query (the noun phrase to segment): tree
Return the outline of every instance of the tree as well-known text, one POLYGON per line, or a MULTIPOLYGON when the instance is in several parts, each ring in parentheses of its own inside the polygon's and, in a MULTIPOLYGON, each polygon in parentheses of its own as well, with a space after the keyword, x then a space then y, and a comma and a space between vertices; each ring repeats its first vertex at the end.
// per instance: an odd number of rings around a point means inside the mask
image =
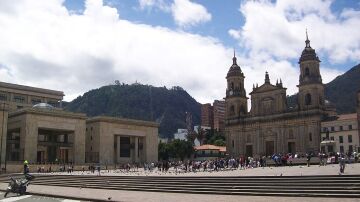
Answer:
POLYGON ((207 135, 207 131, 202 128, 200 127, 202 126, 198 126, 197 135, 198 136, 196 136, 200 143, 201 146, 204 142, 204 138, 205 139, 207 135))
POLYGON ((179 140, 177 139, 169 143, 159 143, 158 148, 159 161, 160 160, 167 160, 170 158, 177 158, 183 161, 185 157, 189 158, 193 153, 194 151, 192 143, 188 141, 184 140, 179 140))
POLYGON ((214 141, 214 145, 219 146, 225 146, 226 145, 224 140, 220 139, 218 139, 214 141))

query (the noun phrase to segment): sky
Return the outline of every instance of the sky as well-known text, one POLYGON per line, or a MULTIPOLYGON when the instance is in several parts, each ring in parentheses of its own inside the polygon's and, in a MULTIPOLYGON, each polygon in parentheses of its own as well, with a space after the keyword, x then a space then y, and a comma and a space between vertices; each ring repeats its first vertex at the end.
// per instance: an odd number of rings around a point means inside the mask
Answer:
POLYGON ((65 95, 64 100, 70 101, 88 91, 106 85, 113 84, 115 80, 129 84, 137 82, 157 86, 181 86, 201 104, 225 97, 226 81, 226 74, 232 63, 233 53, 235 49, 238 63, 245 75, 245 85, 247 93, 251 92, 253 84, 263 85, 265 73, 268 70, 272 84, 281 78, 289 96, 296 93, 299 75, 298 59, 305 46, 305 30, 307 29, 311 45, 316 51, 321 61, 321 73, 325 84, 360 63, 360 1, 356 0, 228 0, 50 0, 43 1, 33 0, 0 0, 0 81, 64 91, 65 95))

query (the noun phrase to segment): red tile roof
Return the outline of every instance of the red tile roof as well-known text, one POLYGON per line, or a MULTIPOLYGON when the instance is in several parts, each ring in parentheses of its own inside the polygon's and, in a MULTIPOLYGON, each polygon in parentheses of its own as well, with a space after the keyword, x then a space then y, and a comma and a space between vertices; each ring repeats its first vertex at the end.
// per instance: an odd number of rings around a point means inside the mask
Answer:
POLYGON ((218 146, 206 144, 207 145, 195 146, 194 149, 197 150, 219 150, 221 152, 226 152, 226 147, 224 146, 218 146))

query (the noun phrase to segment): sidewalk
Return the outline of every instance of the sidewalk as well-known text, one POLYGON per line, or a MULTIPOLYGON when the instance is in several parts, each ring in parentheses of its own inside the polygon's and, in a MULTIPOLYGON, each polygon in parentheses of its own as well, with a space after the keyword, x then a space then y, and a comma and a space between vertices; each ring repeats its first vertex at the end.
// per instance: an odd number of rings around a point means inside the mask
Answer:
MULTIPOLYGON (((301 202, 305 201, 318 202, 338 202, 340 198, 321 198, 299 197, 279 197, 257 196, 222 195, 189 194, 168 193, 152 192, 128 191, 99 189, 77 188, 61 187, 37 185, 32 185, 30 184, 28 188, 28 193, 35 195, 42 195, 47 196, 90 201, 111 201, 134 202, 169 202, 167 201, 178 202, 202 201, 211 202, 237 202, 241 201, 262 202, 269 202, 273 201, 280 202, 301 202)), ((360 199, 350 199, 346 198, 340 200, 343 202, 358 202, 360 199)), ((0 183, 0 190, 5 190, 8 185, 4 183, 0 183)))

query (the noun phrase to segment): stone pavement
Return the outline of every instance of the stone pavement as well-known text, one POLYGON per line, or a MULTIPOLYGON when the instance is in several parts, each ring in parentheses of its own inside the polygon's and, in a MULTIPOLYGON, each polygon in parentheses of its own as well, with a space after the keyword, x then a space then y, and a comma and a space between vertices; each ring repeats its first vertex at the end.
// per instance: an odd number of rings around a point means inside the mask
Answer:
MULTIPOLYGON (((89 201, 112 201, 135 202, 188 202, 195 201, 202 202, 200 201, 213 202, 237 202, 241 201, 262 202, 268 202, 272 201, 281 202, 302 202, 306 201, 313 202, 338 202, 339 199, 335 198, 321 198, 299 197, 279 197, 257 196, 221 195, 188 194, 169 193, 147 192, 132 191, 112 190, 102 190, 98 189, 59 187, 36 185, 30 185, 28 188, 29 193, 36 195, 51 195, 54 197, 71 198, 69 199, 80 198, 86 199, 89 201)), ((359 199, 350 199, 346 198, 344 199, 340 199, 343 202, 359 202, 359 199)), ((6 184, 0 182, 0 189, 6 188, 6 184)))
POLYGON ((8 194, 7 198, 4 198, 4 192, 0 192, 0 202, 13 202, 17 201, 20 202, 35 202, 33 201, 42 202, 81 202, 78 200, 72 200, 61 198, 48 197, 44 196, 32 195, 26 195, 18 196, 15 194, 8 194))
MULTIPOLYGON (((128 172, 117 170, 112 170, 109 172, 102 170, 100 175, 107 176, 280 176, 278 175, 287 176, 317 175, 339 175, 339 164, 329 164, 325 166, 312 165, 309 167, 302 165, 303 166, 281 167, 273 167, 257 168, 242 170, 228 170, 224 171, 212 172, 186 172, 188 173, 180 172, 176 172, 172 168, 168 173, 161 172, 156 168, 151 172, 147 171, 145 172, 141 167, 137 170, 128 172)), ((345 175, 360 175, 360 162, 355 164, 346 164, 345 175)), ((93 174, 87 171, 84 172, 80 171, 76 171, 70 174, 73 175, 98 175, 97 171, 93 174)), ((49 174, 52 175, 70 175, 65 172, 56 172, 49 174)), ((46 175, 49 175, 47 172, 46 175)))

